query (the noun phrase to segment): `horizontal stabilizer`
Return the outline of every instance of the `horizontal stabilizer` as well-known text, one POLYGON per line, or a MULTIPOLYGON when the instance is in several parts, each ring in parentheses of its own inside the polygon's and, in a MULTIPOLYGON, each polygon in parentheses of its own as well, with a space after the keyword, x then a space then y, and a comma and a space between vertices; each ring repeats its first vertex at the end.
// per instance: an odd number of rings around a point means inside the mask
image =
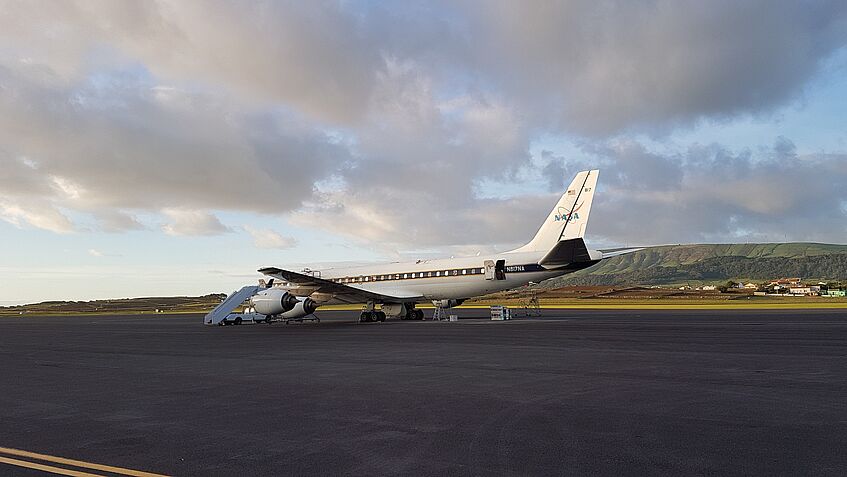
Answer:
POLYGON ((602 254, 603 259, 609 258, 621 255, 632 253, 646 249, 648 247, 639 247, 637 248, 625 248, 607 249, 599 250, 602 254))
POLYGON ((592 261, 592 258, 582 238, 575 238, 561 241, 560 241, 540 260, 539 264, 547 268, 555 268, 564 266, 572 263, 592 261))

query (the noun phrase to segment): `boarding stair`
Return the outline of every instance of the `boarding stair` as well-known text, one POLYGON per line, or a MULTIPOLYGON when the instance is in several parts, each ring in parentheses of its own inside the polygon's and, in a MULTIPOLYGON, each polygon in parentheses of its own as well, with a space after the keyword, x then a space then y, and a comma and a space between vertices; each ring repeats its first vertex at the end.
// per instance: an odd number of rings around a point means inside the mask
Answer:
POLYGON ((246 300, 256 294, 260 287, 248 285, 232 293, 222 302, 205 316, 204 320, 204 324, 209 325, 219 325, 232 311, 246 300))

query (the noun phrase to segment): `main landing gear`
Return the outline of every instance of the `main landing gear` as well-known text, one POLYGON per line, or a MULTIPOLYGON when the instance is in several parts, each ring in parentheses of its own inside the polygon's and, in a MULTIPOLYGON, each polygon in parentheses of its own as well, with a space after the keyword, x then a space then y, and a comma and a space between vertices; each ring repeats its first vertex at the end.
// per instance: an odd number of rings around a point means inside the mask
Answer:
POLYGON ((389 315, 392 318, 398 318, 402 320, 423 320, 424 316, 423 311, 416 309, 414 303, 384 303, 381 310, 375 310, 375 304, 371 302, 365 305, 359 319, 360 322, 384 322, 389 315))
POLYGON ((417 320, 419 321, 424 319, 424 315, 422 310, 416 309, 407 309, 406 314, 401 316, 401 320, 417 320))
POLYGON ((386 319, 386 315, 384 312, 375 310, 373 311, 363 311, 360 316, 360 322, 384 322, 386 319))

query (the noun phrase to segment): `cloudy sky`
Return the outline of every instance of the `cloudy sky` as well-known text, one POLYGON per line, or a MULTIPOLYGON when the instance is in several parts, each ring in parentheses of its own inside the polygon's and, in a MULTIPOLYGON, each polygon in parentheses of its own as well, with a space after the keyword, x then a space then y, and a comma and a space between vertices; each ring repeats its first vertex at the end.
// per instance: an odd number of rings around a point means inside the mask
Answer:
POLYGON ((337 1, 247 2, 208 1, 0 1, 0 303, 228 291, 254 280, 258 266, 408 258, 502 249, 528 240, 574 173, 588 167, 602 169, 589 232, 591 246, 703 242, 802 241, 847 243, 847 4, 842 1, 481 1, 415 2, 337 1))

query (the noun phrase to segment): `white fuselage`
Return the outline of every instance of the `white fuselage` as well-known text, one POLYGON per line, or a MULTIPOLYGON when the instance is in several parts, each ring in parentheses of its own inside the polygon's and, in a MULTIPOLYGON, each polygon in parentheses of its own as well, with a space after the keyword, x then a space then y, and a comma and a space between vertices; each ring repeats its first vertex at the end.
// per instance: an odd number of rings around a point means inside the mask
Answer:
MULTIPOLYGON (((310 271, 314 276, 364 290, 390 296, 407 297, 396 301, 405 302, 436 300, 464 299, 510 289, 562 275, 593 265, 596 261, 579 263, 572 267, 547 269, 537 264, 544 254, 537 252, 505 252, 496 255, 424 260, 339 268, 328 268, 310 271), (496 263, 502 260, 502 273, 498 273, 496 263)), ((285 287, 302 296, 309 293, 308 289, 300 290, 296 287, 285 287)), ((330 304, 335 301, 330 298, 323 300, 314 296, 323 304, 330 304)), ((598 261, 603 255, 599 252, 591 251, 598 261)))

